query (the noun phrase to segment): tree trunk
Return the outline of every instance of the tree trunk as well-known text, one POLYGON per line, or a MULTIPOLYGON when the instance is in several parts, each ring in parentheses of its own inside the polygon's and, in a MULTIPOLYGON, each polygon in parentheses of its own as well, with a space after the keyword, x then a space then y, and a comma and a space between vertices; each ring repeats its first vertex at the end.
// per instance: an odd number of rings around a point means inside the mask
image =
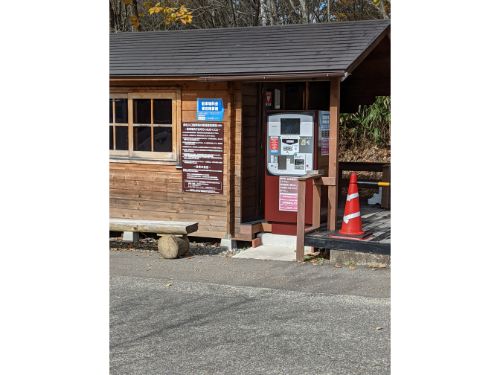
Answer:
POLYGON ((384 0, 380 0, 379 5, 379 10, 384 20, 389 18, 385 10, 385 7, 384 0))
POLYGON ((233 26, 236 27, 238 26, 235 11, 233 0, 229 0, 232 14, 233 26))
POLYGON ((271 26, 274 25, 275 17, 275 12, 276 14, 274 7, 274 0, 267 0, 267 6, 268 16, 269 22, 271 26))
POLYGON ((252 2, 252 6, 254 10, 253 17, 253 26, 257 26, 259 25, 260 11, 260 0, 255 0, 252 2))
POLYGON ((306 0, 299 0, 299 1, 301 8, 302 23, 309 23, 309 20, 307 6, 306 0))
POLYGON ((267 25, 266 8, 265 0, 260 0, 260 12, 261 24, 262 26, 266 26, 267 25))
POLYGON ((112 0, 110 0, 109 5, 110 9, 109 7, 110 24, 110 28, 112 31, 116 31, 115 24, 115 15, 111 1, 112 0))
POLYGON ((133 10, 135 17, 137 17, 138 22, 137 31, 141 31, 141 27, 139 15, 138 9, 138 5, 137 0, 133 0, 132 4, 133 6, 133 10))

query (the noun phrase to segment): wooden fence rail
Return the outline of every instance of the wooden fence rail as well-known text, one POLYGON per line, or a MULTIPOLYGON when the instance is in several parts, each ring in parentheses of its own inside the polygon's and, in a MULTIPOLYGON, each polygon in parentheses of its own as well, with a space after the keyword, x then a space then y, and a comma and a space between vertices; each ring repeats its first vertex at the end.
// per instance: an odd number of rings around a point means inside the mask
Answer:
POLYGON ((305 234, 318 229, 321 225, 320 221, 321 201, 321 186, 336 186, 336 179, 333 177, 324 177, 322 173, 318 172, 316 173, 309 174, 298 178, 298 200, 297 223, 296 255, 296 260, 301 262, 304 261, 304 246, 305 234), (312 225, 306 229, 305 219, 306 205, 306 184, 308 180, 313 180, 312 207, 312 225))
MULTIPOLYGON (((297 222, 296 257, 296 261, 304 262, 304 251, 305 235, 310 232, 317 230, 320 226, 321 190, 321 186, 336 186, 341 181, 337 181, 336 177, 324 177, 322 172, 315 172, 298 178, 298 199, 297 222), (313 181, 312 208, 312 225, 306 228, 305 218, 306 208, 306 185, 309 180, 313 181)), ((384 181, 390 181, 390 163, 344 162, 340 162, 339 176, 342 176, 342 170, 367 171, 372 171, 383 172, 383 177, 384 181)), ((383 197, 382 208, 389 208, 389 188, 384 188, 383 194, 387 194, 383 197)), ((336 218, 328 218, 334 222, 336 218)), ((331 200, 329 204, 334 204, 331 200)))

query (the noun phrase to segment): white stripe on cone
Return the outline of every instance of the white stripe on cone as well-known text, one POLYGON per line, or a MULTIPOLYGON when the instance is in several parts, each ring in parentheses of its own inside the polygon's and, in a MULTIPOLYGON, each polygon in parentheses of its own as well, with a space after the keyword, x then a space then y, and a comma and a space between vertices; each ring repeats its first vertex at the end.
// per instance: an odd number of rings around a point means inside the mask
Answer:
POLYGON ((354 193, 352 194, 348 194, 347 197, 347 201, 351 201, 352 199, 360 197, 359 196, 359 194, 358 193, 354 193))
POLYGON ((343 218, 343 220, 346 224, 350 221, 349 220, 360 216, 360 212, 359 211, 357 212, 346 215, 343 218))

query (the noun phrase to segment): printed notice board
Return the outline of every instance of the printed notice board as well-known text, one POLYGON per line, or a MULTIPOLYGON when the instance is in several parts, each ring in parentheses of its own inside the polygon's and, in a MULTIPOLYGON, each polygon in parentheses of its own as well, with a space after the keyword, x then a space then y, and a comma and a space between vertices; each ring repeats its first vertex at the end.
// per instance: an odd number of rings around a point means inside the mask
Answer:
POLYGON ((198 121, 223 121, 224 113, 223 100, 220 98, 197 98, 197 112, 196 116, 198 121))
POLYGON ((297 212, 298 206, 298 181, 297 177, 279 176, 279 211, 284 211, 297 212))
POLYGON ((214 194, 223 194, 224 148, 224 135, 222 123, 215 123, 207 122, 205 123, 182 123, 182 179, 183 192, 194 192, 214 194))

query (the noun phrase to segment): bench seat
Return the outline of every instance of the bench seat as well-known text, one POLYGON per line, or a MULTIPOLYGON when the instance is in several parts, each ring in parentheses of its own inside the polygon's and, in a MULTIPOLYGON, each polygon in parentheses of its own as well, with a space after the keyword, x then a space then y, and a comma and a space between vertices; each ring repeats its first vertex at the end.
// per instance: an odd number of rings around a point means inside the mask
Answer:
POLYGON ((185 235, 198 231, 198 222, 192 222, 171 221, 149 220, 125 219, 119 218, 110 218, 110 230, 114 231, 133 232, 155 233, 160 234, 185 235))

